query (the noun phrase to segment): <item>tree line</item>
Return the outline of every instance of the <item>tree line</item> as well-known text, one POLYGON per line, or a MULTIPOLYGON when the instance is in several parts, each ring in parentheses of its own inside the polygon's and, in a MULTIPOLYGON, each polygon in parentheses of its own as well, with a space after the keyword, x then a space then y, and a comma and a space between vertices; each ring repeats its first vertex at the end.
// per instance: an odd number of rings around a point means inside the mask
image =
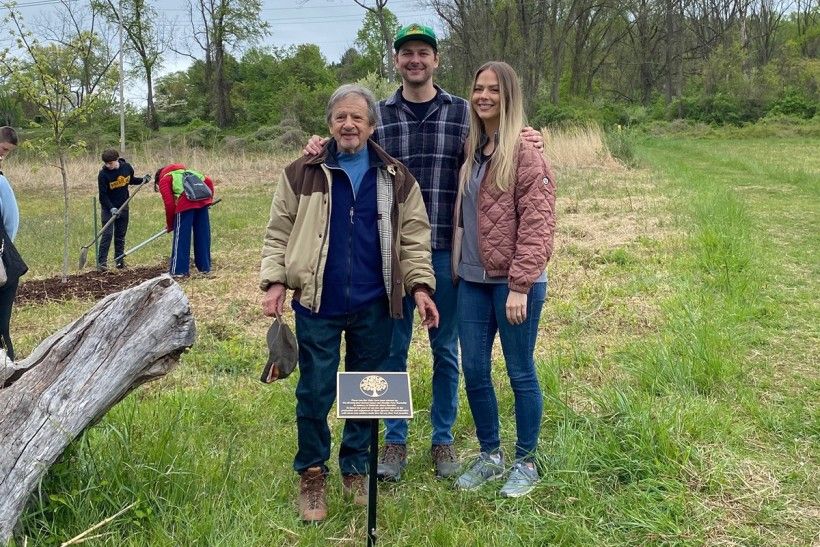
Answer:
MULTIPOLYGON (((518 69, 527 100, 527 113, 533 125, 564 123, 594 119, 606 124, 631 124, 647 119, 689 118, 712 123, 743 123, 774 114, 811 118, 817 113, 820 73, 820 0, 426 0, 439 17, 442 29, 438 83, 453 93, 465 95, 475 67, 490 59, 506 60, 518 69)), ((128 87, 144 89, 145 104, 129 110, 129 132, 146 136, 163 126, 183 127, 208 142, 227 132, 253 134, 258 142, 271 138, 297 141, 306 133, 324 131, 324 103, 338 83, 363 80, 383 96, 398 85, 391 63, 391 40, 399 25, 386 0, 352 0, 362 8, 362 25, 352 37, 356 45, 330 64, 313 43, 286 48, 261 45, 263 40, 275 40, 261 14, 261 0, 188 0, 185 16, 171 22, 152 0, 56 0, 51 18, 30 31, 14 4, 5 4, 6 26, 18 44, 0 55, 0 114, 7 125, 26 126, 34 121, 48 126, 56 142, 81 125, 93 123, 113 131, 117 123, 118 48, 115 32, 122 25, 129 70, 128 87), (188 69, 155 78, 171 51, 191 59, 188 69)))

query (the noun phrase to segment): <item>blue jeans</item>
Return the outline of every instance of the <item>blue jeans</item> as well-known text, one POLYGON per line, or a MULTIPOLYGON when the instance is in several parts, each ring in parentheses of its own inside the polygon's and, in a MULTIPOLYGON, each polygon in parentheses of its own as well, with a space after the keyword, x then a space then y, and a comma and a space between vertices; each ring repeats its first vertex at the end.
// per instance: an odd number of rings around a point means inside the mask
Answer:
POLYGON ((188 275, 190 268, 190 257, 192 234, 193 236, 193 248, 196 268, 201 272, 211 272, 211 239, 208 207, 188 210, 176 214, 172 245, 172 251, 170 261, 170 275, 188 275))
MULTIPOLYGON (((323 317, 300 313, 295 313, 300 375, 296 390, 297 403, 296 408, 298 440, 298 449, 294 461, 294 469, 300 474, 310 467, 319 466, 327 471, 326 461, 330 458, 331 440, 327 417, 336 396, 336 374, 339 368, 341 336, 344 331, 346 347, 344 368, 348 371, 381 371, 388 353, 394 323, 390 318, 387 299, 383 298, 359 312, 333 317, 323 317)), ((342 474, 366 474, 370 441, 370 420, 349 420, 345 422, 339 454, 339 463, 342 474)))
MULTIPOLYGON (((436 288, 433 298, 440 315, 439 328, 429 329, 428 335, 433 355, 432 404, 430 413, 432 426, 432 444, 453 444, 452 427, 455 421, 458 407, 458 384, 459 378, 457 312, 457 289, 453 284, 451 273, 451 252, 447 250, 433 250, 432 260, 436 281, 436 288)), ((389 358, 387 362, 387 371, 407 371, 407 359, 415 312, 415 300, 409 296, 404 298, 403 319, 395 322, 389 358)), ((406 444, 408 425, 407 420, 391 419, 385 421, 386 432, 385 443, 406 444)))
POLYGON ((516 459, 530 459, 537 448, 543 406, 542 396, 534 364, 534 350, 541 310, 546 298, 547 283, 535 283, 528 294, 527 305, 527 318, 520 325, 511 325, 506 318, 505 306, 509 290, 507 284, 487 284, 462 281, 459 285, 459 332, 462 354, 462 364, 467 395, 476 428, 477 437, 482 451, 489 452, 499 449, 500 445, 498 405, 491 377, 491 353, 496 332, 499 332, 508 375, 514 395, 517 437, 516 459))

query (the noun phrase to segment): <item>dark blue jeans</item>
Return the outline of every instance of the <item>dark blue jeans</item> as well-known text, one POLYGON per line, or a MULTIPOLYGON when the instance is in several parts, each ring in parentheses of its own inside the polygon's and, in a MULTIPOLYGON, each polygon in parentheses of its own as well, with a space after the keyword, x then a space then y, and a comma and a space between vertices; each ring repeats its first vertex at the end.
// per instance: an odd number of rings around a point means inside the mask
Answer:
MULTIPOLYGON (((429 330, 428 334, 433 357, 431 421, 432 425, 432 444, 453 444, 452 427, 457 415, 459 370, 458 359, 457 290, 452 281, 450 260, 451 252, 444 250, 433 250, 432 259, 436 282, 436 288, 433 298, 440 315, 439 327, 429 330)), ((415 313, 415 300, 409 296, 404 298, 403 319, 396 322, 386 370, 403 372, 407 370, 407 360, 415 313)), ((385 443, 406 444, 408 421, 401 419, 385 420, 386 434, 385 443)))
MULTIPOLYGON (((116 220, 101 234, 97 259, 97 267, 106 267, 108 255, 112 239, 114 240, 114 259, 125 253, 125 239, 129 222, 129 213, 127 208, 121 211, 116 220)), ((103 207, 101 210, 101 220, 103 224, 107 223, 113 216, 110 211, 103 207)), ((119 263, 124 259, 120 259, 119 263)))
MULTIPOLYGON (((310 467, 319 466, 327 471, 326 461, 330 458, 331 439, 327 416, 336 397, 336 374, 339 367, 341 336, 345 334, 345 371, 382 371, 388 354, 394 321, 390 318, 386 297, 356 313, 333 317, 326 317, 297 313, 295 326, 298 348, 300 375, 296 390, 297 403, 296 408, 298 440, 298 449, 294 462, 294 469, 300 474, 310 467)), ((366 474, 370 439, 370 420, 346 420, 339 452, 339 463, 342 474, 366 474)))
POLYGON ((190 255, 192 238, 195 264, 200 273, 211 272, 211 235, 208 206, 175 214, 175 221, 170 262, 170 275, 188 275, 190 268, 190 255))
POLYGON ((496 332, 499 333, 507 370, 514 396, 517 437, 516 459, 530 459, 537 448, 543 405, 542 396, 534 364, 534 350, 542 306, 546 298, 547 283, 535 283, 528 294, 526 320, 518 325, 511 325, 506 318, 505 306, 509 290, 507 284, 486 284, 463 281, 459 282, 459 333, 462 355, 462 365, 467 395, 476 428, 477 437, 482 451, 489 452, 499 449, 500 445, 498 405, 491 377, 491 354, 496 332))

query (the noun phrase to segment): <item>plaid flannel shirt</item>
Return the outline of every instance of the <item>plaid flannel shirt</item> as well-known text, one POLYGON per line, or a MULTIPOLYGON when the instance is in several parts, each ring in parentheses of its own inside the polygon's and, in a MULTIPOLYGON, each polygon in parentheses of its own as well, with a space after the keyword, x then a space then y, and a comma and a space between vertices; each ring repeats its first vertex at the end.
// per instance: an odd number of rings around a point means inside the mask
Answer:
POLYGON ((437 86, 437 97, 423 120, 418 120, 401 98, 401 86, 392 97, 379 102, 380 122, 377 126, 373 138, 387 153, 402 162, 419 182, 432 230, 432 248, 436 250, 450 250, 452 245, 453 215, 458 186, 458 176, 464 155, 464 147, 469 127, 469 105, 464 99, 450 95, 437 86))

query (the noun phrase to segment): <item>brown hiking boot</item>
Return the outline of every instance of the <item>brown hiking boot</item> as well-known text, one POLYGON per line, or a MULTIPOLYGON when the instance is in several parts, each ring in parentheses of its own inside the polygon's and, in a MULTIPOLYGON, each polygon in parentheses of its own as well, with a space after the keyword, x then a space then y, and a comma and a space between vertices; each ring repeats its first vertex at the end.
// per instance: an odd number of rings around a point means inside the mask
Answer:
POLYGON ((327 516, 327 505, 325 491, 325 474, 321 467, 312 467, 301 473, 298 501, 300 518, 304 522, 322 522, 327 516))
POLYGON ((379 479, 397 481, 400 479, 402 469, 407 465, 407 452, 405 444, 394 444, 388 443, 384 445, 378 464, 377 471, 377 475, 379 479))
POLYGON ((367 475, 344 475, 342 478, 344 496, 353 497, 353 504, 366 506, 368 502, 368 494, 367 475))
POLYGON ((459 472, 461 465, 458 460, 456 453, 452 445, 446 444, 439 444, 431 446, 431 454, 434 465, 437 478, 448 478, 453 476, 459 472))

